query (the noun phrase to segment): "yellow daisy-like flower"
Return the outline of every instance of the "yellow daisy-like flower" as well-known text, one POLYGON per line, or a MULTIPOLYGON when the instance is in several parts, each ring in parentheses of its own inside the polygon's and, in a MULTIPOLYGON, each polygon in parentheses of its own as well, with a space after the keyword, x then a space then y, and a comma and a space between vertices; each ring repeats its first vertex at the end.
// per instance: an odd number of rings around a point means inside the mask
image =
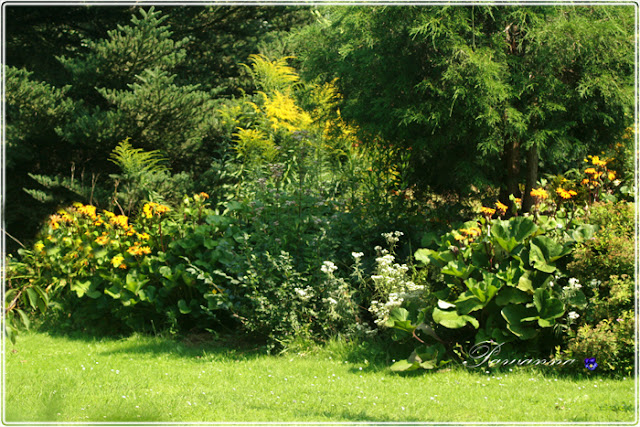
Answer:
POLYGON ((106 217, 110 219, 115 217, 116 215, 112 212, 104 210, 103 212, 106 217))
POLYGON ((127 252, 134 256, 147 255, 151 253, 151 251, 150 247, 146 246, 141 247, 137 245, 131 246, 133 247, 128 248, 127 252))
POLYGON ((476 227, 472 227, 468 228, 469 229, 465 228, 458 230, 465 235, 473 237, 477 236, 481 234, 481 232, 480 228, 476 227))
POLYGON ((106 235, 102 235, 95 239, 95 242, 99 244, 99 245, 103 245, 103 246, 109 243, 110 239, 106 235))
POLYGON ((481 210, 482 214, 488 217, 491 217, 494 213, 495 215, 496 210, 491 208, 485 207, 481 207, 481 210))
POLYGON ((607 162, 608 161, 602 160, 598 157, 600 156, 591 156, 590 155, 592 164, 596 166, 606 166, 607 162))
POLYGON ((595 168, 589 168, 585 169, 584 173, 591 175, 593 175, 597 174, 597 172, 595 168))
POLYGON ((91 217, 92 219, 96 219, 96 207, 91 205, 84 205, 77 208, 78 212, 84 215, 91 217))
POLYGON ((167 212, 171 209, 167 206, 162 205, 152 202, 148 202, 143 207, 143 215, 147 218, 152 218, 154 214, 158 214, 158 216, 167 212))
POLYGON ((44 248, 44 244, 41 242, 37 242, 34 246, 35 250, 39 252, 43 250, 44 248))
POLYGON ((501 201, 497 201, 495 204, 500 216, 504 215, 508 209, 508 207, 500 202, 501 201))
POLYGON ((127 229, 128 227, 128 217, 124 215, 118 215, 111 218, 110 217, 110 222, 123 228, 123 229, 127 229))
POLYGON ((127 230, 126 235, 128 236, 132 236, 138 233, 133 229, 135 228, 131 227, 127 230))
POLYGON ((588 185, 590 182, 591 181, 587 178, 584 178, 581 182, 582 185, 588 185))
POLYGON ((59 223, 62 219, 60 215, 56 214, 54 214, 50 216, 50 225, 53 230, 55 230, 59 228, 59 223))
POLYGON ((93 222, 94 227, 95 226, 100 226, 104 224, 103 220, 99 218, 97 219, 93 222))
POLYGON ((609 171, 608 174, 608 178, 611 182, 612 181, 616 179, 616 172, 614 171, 609 171))
POLYGON ((539 200, 544 200, 548 198, 548 193, 542 188, 538 188, 536 189, 532 189, 530 193, 531 196, 539 200))
POLYGON ((566 190, 562 188, 558 188, 557 187, 556 192, 562 199, 570 199, 574 196, 577 195, 577 192, 573 190, 566 190))
POLYGON ((144 232, 140 234, 137 234, 137 238, 141 240, 148 240, 150 239, 150 235, 148 233, 144 232))
POLYGON ((203 199, 205 199, 203 200, 209 199, 210 196, 206 193, 205 192, 201 192, 196 196, 198 196, 203 199))
MULTIPOLYGON (((112 265, 117 268, 124 268, 122 267, 124 264, 124 257, 121 255, 115 255, 111 260, 112 265)), ((126 268, 126 267, 127 266, 123 267, 126 268)))

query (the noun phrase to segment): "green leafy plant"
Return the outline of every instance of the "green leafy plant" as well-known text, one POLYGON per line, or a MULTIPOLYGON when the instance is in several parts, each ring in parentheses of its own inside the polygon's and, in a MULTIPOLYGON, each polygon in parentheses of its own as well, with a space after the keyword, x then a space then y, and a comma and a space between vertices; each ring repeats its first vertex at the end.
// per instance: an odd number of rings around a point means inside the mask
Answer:
POLYGON ((460 228, 443 235, 436 249, 419 249, 414 256, 423 264, 435 266, 441 275, 442 283, 431 288, 437 300, 436 306, 419 309, 415 323, 406 318, 392 317, 389 325, 413 333, 425 329, 431 324, 449 329, 465 331, 455 339, 459 342, 470 340, 474 343, 492 340, 517 345, 521 342, 536 341, 541 344, 542 338, 551 338, 551 330, 558 327, 569 306, 583 306, 587 302, 579 290, 572 299, 563 302, 555 282, 566 280, 565 267, 570 253, 576 242, 590 238, 595 228, 559 216, 554 218, 542 215, 535 217, 525 216, 513 217, 507 220, 489 218, 495 213, 495 209, 483 208, 484 216, 478 221, 469 221, 460 228))

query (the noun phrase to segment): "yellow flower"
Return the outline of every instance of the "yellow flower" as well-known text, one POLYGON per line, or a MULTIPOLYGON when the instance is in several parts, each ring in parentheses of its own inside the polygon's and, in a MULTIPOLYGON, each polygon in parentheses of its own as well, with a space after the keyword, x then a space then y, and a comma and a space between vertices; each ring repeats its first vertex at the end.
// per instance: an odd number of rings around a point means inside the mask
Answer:
POLYGON ((100 226, 104 224, 104 222, 99 218, 97 219, 93 222, 94 227, 95 226, 100 226))
POLYGON ((608 174, 608 179, 611 181, 615 180, 616 176, 616 172, 614 171, 609 171, 608 174))
POLYGON ((530 195, 538 200, 543 200, 548 198, 548 193, 543 188, 539 188, 537 189, 532 189, 530 193, 530 195))
POLYGON ((106 245, 110 241, 107 235, 101 235, 94 241, 100 245, 106 245))
POLYGON ((500 202, 501 201, 497 201, 495 204, 500 216, 504 215, 508 209, 508 207, 500 202))
POLYGON ((66 223, 72 223, 74 220, 74 218, 67 212, 63 210, 62 210, 60 211, 59 211, 61 215, 61 221, 65 222, 66 223))
POLYGON ((496 210, 494 209, 485 207, 481 207, 481 211, 485 216, 490 217, 494 214, 495 214, 496 210))
POLYGON ((606 166, 607 162, 608 161, 602 160, 600 160, 599 156, 592 156, 591 158, 592 164, 594 164, 596 166, 606 166))
POLYGON ((597 172, 595 168, 588 168, 583 171, 587 174, 593 175, 597 174, 597 172))
POLYGON ((588 178, 584 178, 581 182, 582 185, 586 185, 589 184, 590 180, 588 178))
POLYGON ((110 222, 123 228, 123 229, 127 229, 128 227, 128 217, 124 215, 119 215, 112 217, 110 220, 110 222))
POLYGON ((91 217, 92 219, 96 219, 96 207, 91 205, 84 205, 77 208, 78 212, 84 215, 91 217))
POLYGON ((148 240, 150 239, 150 235, 148 233, 144 232, 141 234, 137 234, 137 238, 143 240, 148 240))
POLYGON ((57 214, 54 214, 50 216, 50 225, 53 230, 55 230, 59 228, 59 221, 61 221, 61 216, 57 214))
MULTIPOLYGON (((143 207, 143 215, 147 218, 152 218, 155 212, 159 216, 164 213, 168 212, 171 209, 167 206, 162 205, 152 202, 148 202, 143 207)), ((206 194, 205 192, 200 194, 206 194)))
POLYGON ((559 196, 563 199, 570 199, 578 193, 573 190, 566 190, 562 188, 557 188, 556 191, 559 196))
POLYGON ((458 230, 462 233, 468 236, 476 236, 481 234, 481 232, 480 228, 476 227, 470 227, 469 229, 465 228, 458 230))
POLYGON ((203 200, 209 199, 209 195, 208 194, 204 192, 200 192, 197 196, 198 196, 203 199, 205 199, 203 200))
POLYGON ((132 236, 138 233, 133 229, 135 228, 131 227, 127 230, 126 235, 128 236, 132 236))
POLYGON ((141 247, 136 244, 137 245, 131 246, 133 247, 128 248, 127 252, 135 256, 143 255, 147 255, 151 253, 151 251, 150 247, 146 246, 141 247))
POLYGON ((44 244, 41 242, 37 242, 34 246, 35 250, 39 252, 43 250, 44 248, 44 244))
POLYGON ((115 214, 112 212, 104 210, 103 212, 106 217, 110 219, 115 217, 115 214))
MULTIPOLYGON (((124 268, 122 267, 124 264, 124 258, 121 254, 114 256, 111 261, 112 265, 117 268, 124 268)), ((123 267, 126 268, 126 267, 127 266, 123 267)))

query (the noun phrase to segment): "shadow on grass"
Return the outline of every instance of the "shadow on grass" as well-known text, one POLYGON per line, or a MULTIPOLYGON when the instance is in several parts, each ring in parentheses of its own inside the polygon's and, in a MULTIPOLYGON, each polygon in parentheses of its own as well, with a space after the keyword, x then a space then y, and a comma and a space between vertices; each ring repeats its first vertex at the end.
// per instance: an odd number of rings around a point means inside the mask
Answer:
POLYGON ((39 332, 55 338, 60 338, 90 344, 104 343, 109 344, 117 344, 113 349, 101 352, 102 355, 121 354, 136 354, 167 355, 178 358, 188 358, 198 359, 207 357, 249 360, 266 355, 260 343, 252 342, 241 336, 235 335, 215 335, 208 333, 194 333, 185 335, 167 336, 136 333, 107 336, 83 331, 62 331, 49 328, 40 328, 39 332))

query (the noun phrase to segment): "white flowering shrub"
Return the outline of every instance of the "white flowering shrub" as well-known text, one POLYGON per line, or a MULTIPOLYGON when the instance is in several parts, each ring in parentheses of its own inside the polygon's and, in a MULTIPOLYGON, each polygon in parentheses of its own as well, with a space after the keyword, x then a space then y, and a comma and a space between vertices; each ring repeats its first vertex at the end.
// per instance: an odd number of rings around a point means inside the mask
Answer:
POLYGON ((374 316, 374 322, 380 327, 384 326, 389 318, 390 313, 393 308, 400 307, 406 302, 420 298, 424 293, 425 289, 423 285, 417 285, 411 279, 409 272, 409 267, 405 264, 400 264, 395 261, 395 257, 393 251, 403 233, 398 231, 391 233, 383 233, 382 235, 387 241, 391 250, 383 249, 378 246, 375 249, 378 254, 376 261, 375 274, 371 275, 377 299, 372 301, 369 310, 374 316))

